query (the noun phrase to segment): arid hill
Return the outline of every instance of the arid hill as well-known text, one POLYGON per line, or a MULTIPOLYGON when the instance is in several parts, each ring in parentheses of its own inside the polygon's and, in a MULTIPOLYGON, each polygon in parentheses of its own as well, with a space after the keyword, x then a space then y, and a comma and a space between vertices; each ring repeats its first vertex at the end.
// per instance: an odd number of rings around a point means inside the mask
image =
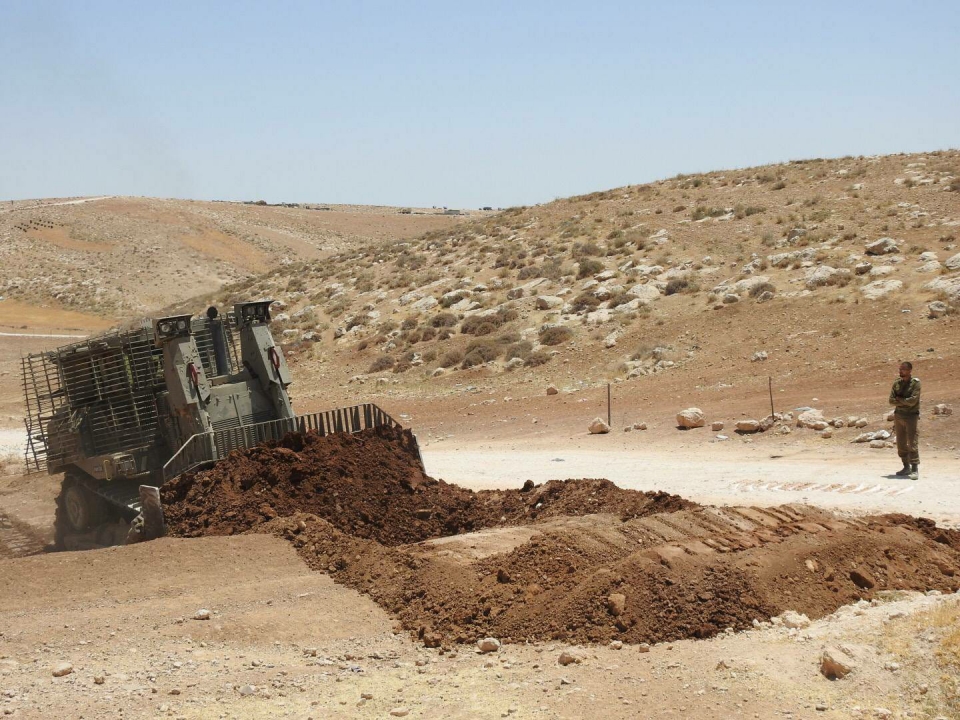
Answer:
POLYGON ((463 218, 434 209, 420 210, 367 206, 294 205, 270 206, 257 204, 111 197, 0 203, 0 295, 35 304, 52 304, 116 318, 139 314, 219 288, 222 284, 247 278, 303 260, 318 260, 361 244, 419 236, 422 232, 452 227, 463 218))
POLYGON ((825 382, 849 391, 860 379, 890 376, 887 365, 902 357, 926 360, 925 375, 953 372, 955 309, 960 303, 960 152, 950 151, 925 154, 796 161, 778 165, 686 176, 509 210, 401 242, 375 242, 317 261, 298 262, 226 288, 214 298, 221 303, 250 295, 277 298, 276 327, 302 377, 319 372, 309 392, 348 399, 359 391, 330 387, 376 380, 363 394, 410 394, 441 399, 463 387, 510 388, 533 376, 574 389, 656 375, 656 383, 630 383, 641 399, 656 402, 667 388, 683 391, 734 388, 734 394, 765 392, 769 375, 780 389, 825 382))

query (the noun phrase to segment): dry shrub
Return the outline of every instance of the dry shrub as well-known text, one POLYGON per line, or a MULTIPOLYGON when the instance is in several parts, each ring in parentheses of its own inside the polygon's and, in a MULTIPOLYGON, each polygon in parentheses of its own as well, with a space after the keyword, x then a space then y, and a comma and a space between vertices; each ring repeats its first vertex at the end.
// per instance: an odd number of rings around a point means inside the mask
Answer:
POLYGON ((554 326, 543 329, 540 333, 539 337, 541 344, 551 346, 559 345, 570 340, 573 336, 573 332, 569 327, 563 326, 554 326))
POLYGON ((500 308, 497 312, 482 316, 478 315, 471 316, 465 319, 461 326, 461 333, 478 336, 490 334, 507 323, 517 319, 519 316, 518 312, 512 308, 500 308))
POLYGON ((599 261, 592 258, 585 258, 580 260, 578 268, 578 279, 583 279, 589 277, 602 271, 604 268, 603 264, 599 261))
POLYGON ((387 355, 381 355, 375 359, 368 369, 368 373, 370 374, 382 372, 393 367, 395 363, 394 359, 387 355))
POLYGON ((525 360, 523 365, 526 367, 537 367, 546 364, 551 358, 550 353, 542 350, 531 353, 525 360))
POLYGON ((625 290, 614 293, 608 301, 607 307, 611 309, 630 302, 633 298, 625 290))
POLYGON ((668 281, 664 291, 665 295, 671 295, 684 292, 689 293, 694 293, 698 291, 699 287, 696 282, 687 276, 673 278, 668 281))
POLYGON ((464 358, 464 354, 462 350, 458 349, 451 349, 446 352, 441 359, 439 365, 444 368, 450 368, 462 362, 464 358))
POLYGON ((475 340, 470 343, 466 349, 464 358, 461 365, 464 369, 483 364, 496 359, 500 354, 501 348, 496 342, 488 340, 475 340))
POLYGON ((577 296, 571 303, 571 308, 573 312, 577 313, 594 309, 598 307, 601 301, 594 295, 588 292, 584 292, 577 296))
POLYGON ((474 317, 465 319, 461 328, 461 333, 477 336, 481 336, 488 335, 496 331, 497 325, 487 317, 474 316, 474 317))
POLYGON ((429 323, 430 327, 439 329, 440 328, 447 328, 455 326, 458 320, 455 314, 442 312, 430 318, 429 323))
POLYGON ((506 348, 505 357, 508 361, 515 358, 521 358, 525 360, 530 356, 533 346, 529 341, 522 341, 511 344, 506 348))
POLYGON ((588 258, 592 256, 597 256, 601 254, 601 250, 598 245, 591 241, 581 243, 574 243, 571 254, 574 258, 588 258))

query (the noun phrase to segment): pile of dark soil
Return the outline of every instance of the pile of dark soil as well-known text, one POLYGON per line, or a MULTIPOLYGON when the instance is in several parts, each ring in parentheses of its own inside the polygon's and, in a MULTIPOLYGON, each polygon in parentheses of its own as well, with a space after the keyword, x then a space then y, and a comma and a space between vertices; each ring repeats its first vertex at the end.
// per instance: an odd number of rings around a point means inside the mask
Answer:
POLYGON ((163 489, 165 512, 172 534, 186 536, 266 531, 287 538, 310 566, 370 596, 396 616, 403 627, 431 646, 473 641, 488 635, 509 642, 560 640, 571 642, 654 642, 713 635, 727 628, 742 629, 791 609, 819 618, 847 603, 887 590, 957 590, 960 586, 960 533, 937 528, 929 521, 897 515, 842 521, 829 512, 808 507, 750 508, 705 508, 672 495, 622 490, 605 480, 566 480, 514 490, 474 492, 424 476, 408 431, 382 429, 349 436, 290 435, 280 443, 234 454, 212 470, 180 478, 163 489))
POLYGON ((272 519, 304 511, 327 520, 339 530, 357 537, 374 539, 385 545, 398 545, 497 526, 531 522, 561 515, 580 515, 603 512, 629 518, 694 506, 677 496, 620 489, 607 480, 552 481, 542 486, 515 490, 475 492, 424 476, 410 431, 383 427, 349 435, 288 434, 282 441, 234 453, 211 470, 181 476, 162 488, 162 499, 169 532, 178 536, 227 535, 244 532, 272 519))

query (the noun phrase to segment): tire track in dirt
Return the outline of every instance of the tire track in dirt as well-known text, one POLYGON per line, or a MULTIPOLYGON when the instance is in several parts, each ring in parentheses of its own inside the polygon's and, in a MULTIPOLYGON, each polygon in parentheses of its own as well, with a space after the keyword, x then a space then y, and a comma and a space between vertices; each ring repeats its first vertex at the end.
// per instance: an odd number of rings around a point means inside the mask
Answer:
POLYGON ((46 551, 46 542, 37 535, 29 526, 9 517, 0 510, 0 558, 4 559, 24 557, 39 554, 46 551))

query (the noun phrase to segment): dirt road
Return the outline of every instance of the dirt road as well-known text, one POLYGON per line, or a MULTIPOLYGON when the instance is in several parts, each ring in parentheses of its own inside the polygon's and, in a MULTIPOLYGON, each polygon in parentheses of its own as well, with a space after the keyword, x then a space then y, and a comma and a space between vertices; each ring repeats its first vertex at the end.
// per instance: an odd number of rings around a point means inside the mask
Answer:
POLYGON ((856 450, 811 450, 793 447, 756 451, 741 443, 709 445, 695 454, 662 449, 647 450, 601 449, 605 438, 597 438, 595 449, 575 448, 559 444, 555 450, 526 450, 479 446, 448 449, 436 444, 422 451, 429 475, 475 490, 512 487, 528 478, 538 483, 557 478, 604 477, 621 487, 639 490, 663 490, 706 504, 771 505, 800 502, 840 510, 871 512, 898 512, 928 517, 945 527, 960 527, 960 476, 955 452, 928 453, 922 461, 920 480, 913 481, 891 475, 900 465, 893 451, 856 450))

